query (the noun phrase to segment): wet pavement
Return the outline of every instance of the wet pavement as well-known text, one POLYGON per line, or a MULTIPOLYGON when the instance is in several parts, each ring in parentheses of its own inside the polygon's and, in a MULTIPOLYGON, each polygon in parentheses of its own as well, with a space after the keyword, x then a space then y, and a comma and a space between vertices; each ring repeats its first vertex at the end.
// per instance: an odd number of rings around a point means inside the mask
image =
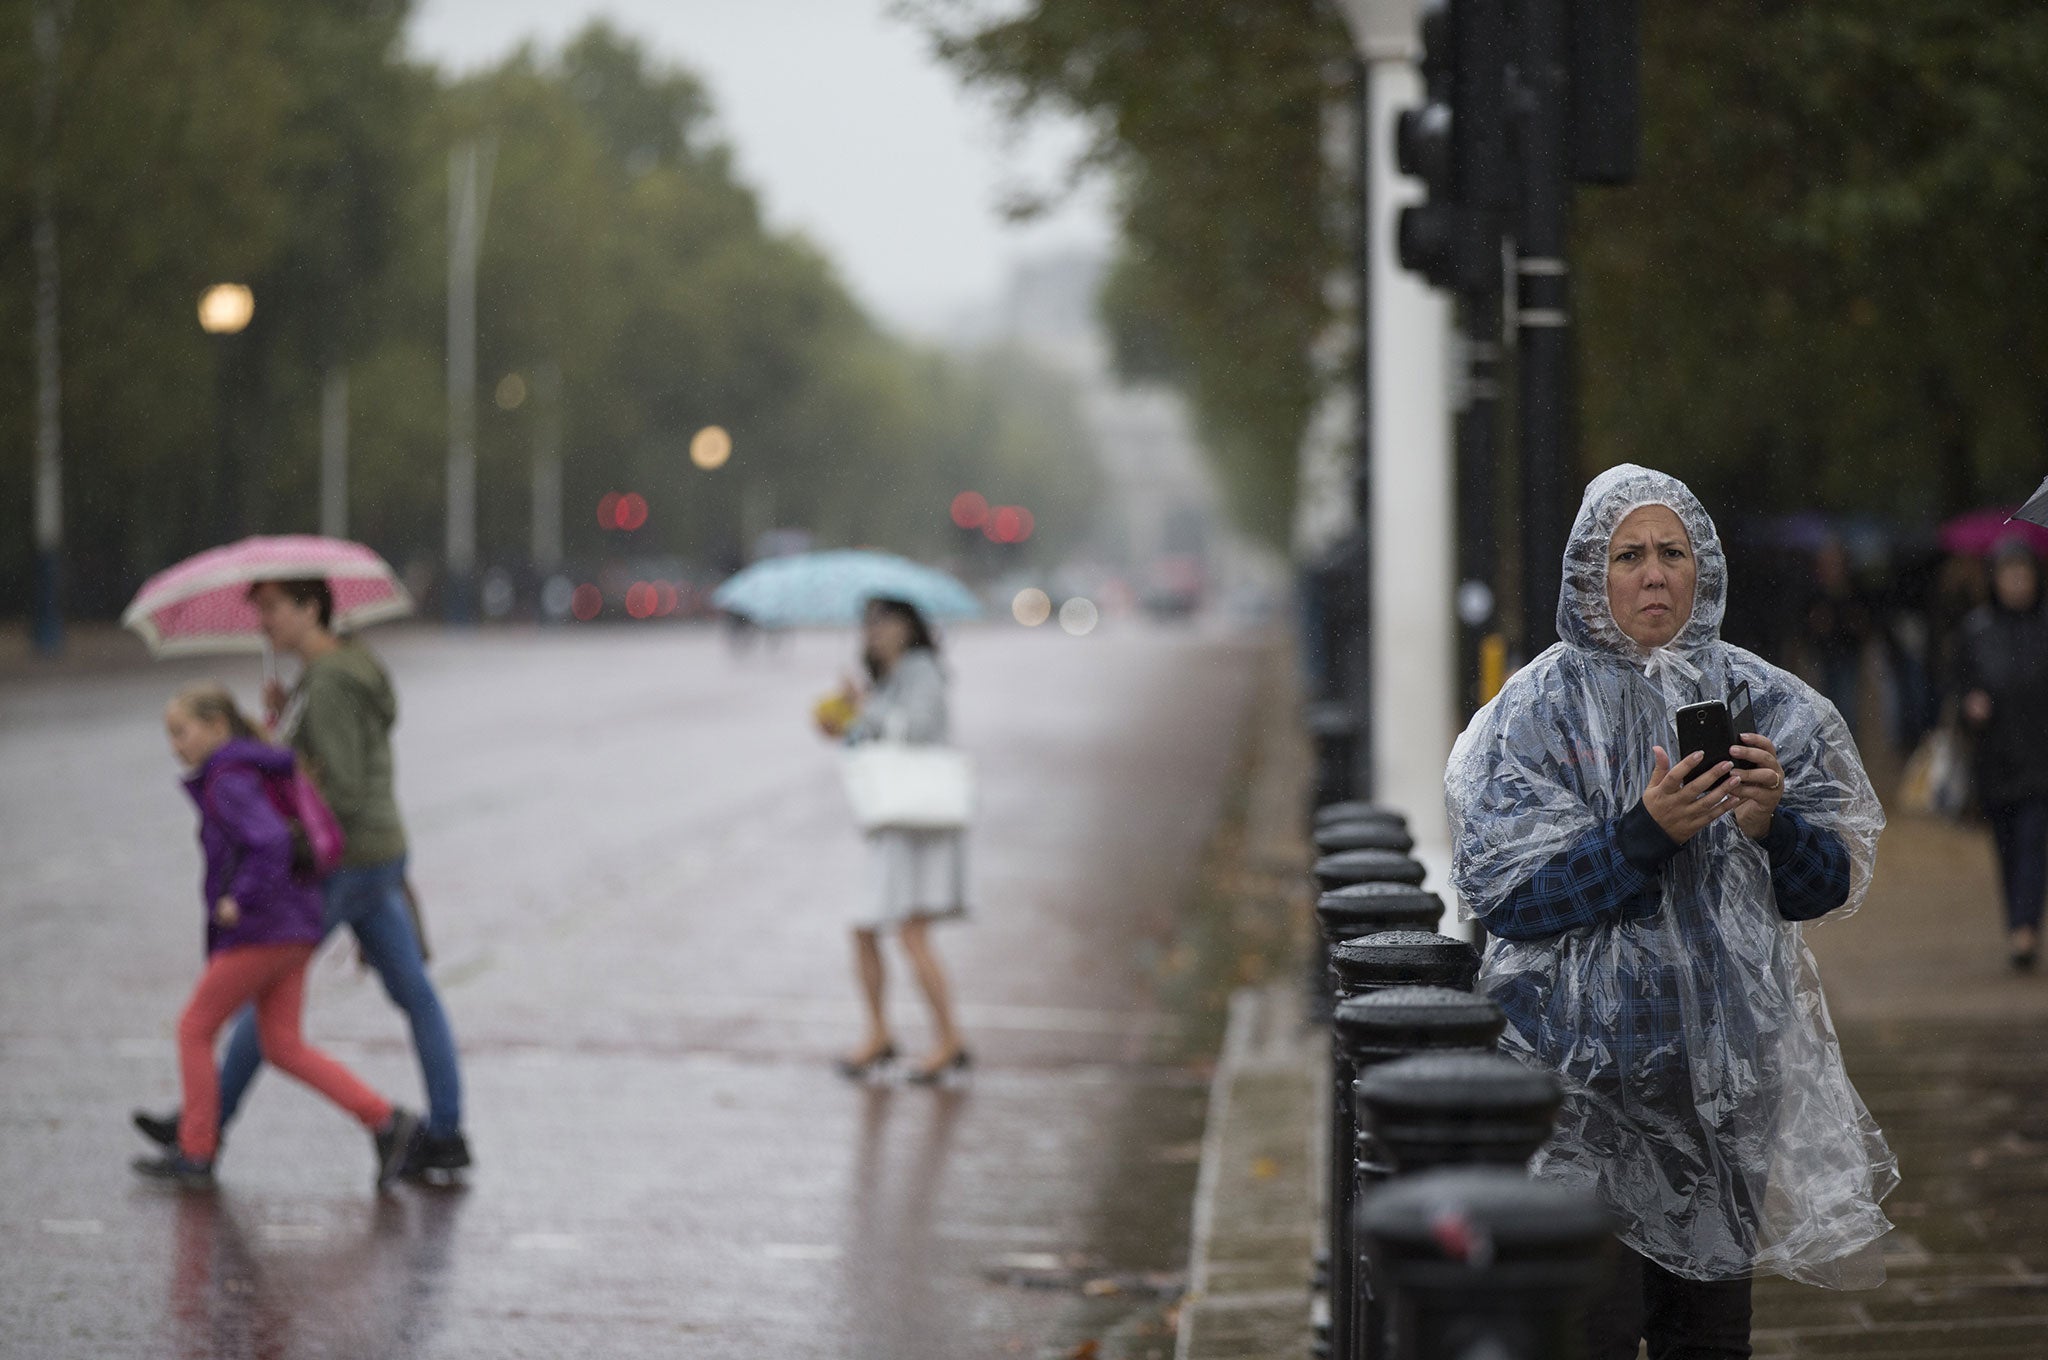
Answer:
MULTIPOLYGON (((171 1025, 199 966, 191 825, 157 721, 162 700, 183 678, 216 673, 253 692, 253 662, 86 666, 0 677, 0 1090, 0 1354, 11 1356, 706 1356, 929 1357, 1171 1354, 1169 1304, 1183 1266, 1203 1119, 1208 1034, 1186 942, 1201 850, 1224 808, 1259 649, 1241 636, 1127 627, 1081 639, 989 627, 954 638, 958 732, 984 772, 973 922, 940 932, 979 1065, 959 1090, 853 1086, 828 1067, 857 1028, 841 911, 863 868, 825 746, 807 730, 808 705, 848 667, 848 637, 798 636, 780 653, 734 660, 711 633, 686 629, 380 637, 401 691, 400 784, 438 977, 464 1053, 468 1128, 480 1163, 466 1191, 371 1193, 368 1140, 343 1116, 285 1078, 264 1076, 224 1150, 216 1195, 176 1195, 135 1181, 128 1108, 176 1104, 171 1025)), ((400 1018, 342 949, 316 960, 306 1032, 395 1098, 417 1104, 420 1087, 400 1018)), ((893 1013, 913 1054, 927 1041, 918 1003, 899 964, 892 973, 893 1013)))
POLYGON ((1878 1360, 2037 1360, 2048 1355, 2048 977, 2015 974, 2005 959, 1988 831, 1895 813, 1881 845, 1871 897, 1859 916, 1808 928, 1850 1074, 1900 1159, 1901 1185, 1885 1205, 1898 1230, 1885 1239, 1889 1280, 1876 1291, 1835 1293, 1768 1279, 1758 1285, 1755 1348, 1759 1359, 1848 1356, 1878 1360))

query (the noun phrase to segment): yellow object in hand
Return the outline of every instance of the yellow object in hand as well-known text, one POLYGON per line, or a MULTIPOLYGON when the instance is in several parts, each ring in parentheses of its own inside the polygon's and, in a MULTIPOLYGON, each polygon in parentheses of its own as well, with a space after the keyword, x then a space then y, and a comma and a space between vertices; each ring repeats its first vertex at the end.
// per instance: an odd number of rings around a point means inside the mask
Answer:
POLYGON ((842 731, 853 722, 858 713, 857 707, 842 693, 833 693, 818 701, 813 710, 818 725, 831 732, 842 731))

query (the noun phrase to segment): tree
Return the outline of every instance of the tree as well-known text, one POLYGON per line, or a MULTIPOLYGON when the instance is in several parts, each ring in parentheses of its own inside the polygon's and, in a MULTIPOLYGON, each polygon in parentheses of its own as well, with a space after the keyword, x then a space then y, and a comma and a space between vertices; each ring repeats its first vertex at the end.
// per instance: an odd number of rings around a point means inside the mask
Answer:
POLYGON ((1327 231, 1321 141, 1330 70, 1348 60, 1349 45, 1336 19, 1313 0, 1189 0, 1171 5, 1103 5, 1094 0, 1040 0, 995 11, 975 0, 908 0, 905 8, 932 32, 939 51, 971 83, 999 90, 1018 119, 1046 106, 1076 112, 1095 130, 1095 141, 1075 172, 1104 171, 1117 178, 1123 245, 1103 300, 1122 369, 1131 376, 1175 377, 1192 398, 1204 441, 1244 526, 1275 543, 1284 542, 1293 504, 1297 449, 1317 391, 1309 350, 1328 319, 1323 283, 1345 247, 1327 231))
POLYGON ((2048 14, 2022 4, 1927 0, 1830 0, 1830 4, 1653 6, 1646 25, 1646 151, 1642 181, 1628 192, 1585 196, 1580 216, 1589 467, 1644 456, 1698 476, 1724 504, 1762 508, 1814 505, 1907 514, 1959 512, 1987 499, 2017 498, 2036 481, 2048 414, 2037 376, 2048 356, 2047 282, 2034 259, 2048 213, 2048 14))
MULTIPOLYGON (((875 327, 809 241, 770 229, 713 128, 703 84, 599 23, 556 52, 520 51, 495 68, 456 80, 400 59, 404 6, 375 0, 317 0, 284 15, 260 3, 75 0, 56 141, 66 277, 64 375, 73 602, 89 613, 113 613, 147 574, 209 543, 231 510, 261 532, 315 527, 320 378, 331 364, 351 370, 351 530, 400 564, 438 564, 443 512, 447 168, 449 147, 472 137, 493 142, 497 167, 479 274, 479 546, 483 566, 524 564, 535 409, 506 378, 560 369, 569 553, 588 561, 625 549, 724 560, 740 549, 743 500, 842 542, 866 538, 910 551, 944 551, 955 539, 945 509, 961 480, 1050 484, 1045 545, 1084 537, 1094 464, 1070 417, 1073 395, 1012 357, 960 361, 913 349, 875 327), (258 300, 251 328, 226 345, 200 333, 193 310, 202 289, 223 279, 250 283, 258 300), (640 490, 656 512, 629 546, 602 532, 589 512, 609 490, 640 490), (689 437, 716 422, 738 441, 731 467, 706 474, 687 461, 689 437), (226 415, 237 457, 223 462, 217 420, 226 415)), ((25 604, 29 542, 31 270, 0 275, 0 495, 17 510, 0 517, 0 611, 25 604)), ((0 46, 0 238, 25 262, 32 198, 29 125, 27 43, 0 46)), ((0 0, 0 21, 25 33, 31 0, 0 0)))
MULTIPOLYGON (((1630 190, 1581 195, 1576 234, 1585 407, 1582 472, 1632 457, 1661 463, 1699 480, 1719 504, 1763 509, 1796 506, 1949 512, 2022 494, 2039 474, 2048 408, 2038 377, 2048 357, 2048 278, 2034 260, 2048 211, 2048 12, 2015 0, 1711 0, 1646 7, 1644 174, 1630 190)), ((1257 499, 1285 487, 1313 380, 1303 360, 1322 324, 1317 285, 1339 251, 1317 211, 1316 111, 1345 44, 1327 10, 1303 2, 1250 5, 1214 0, 1150 7, 1049 0, 995 8, 977 0, 903 0, 967 80, 1004 92, 1016 117, 1059 106, 1089 119, 1097 137, 1077 170, 1113 173, 1122 192, 1123 250, 1104 297, 1124 370, 1186 384, 1246 518, 1271 527, 1273 506, 1257 499)))

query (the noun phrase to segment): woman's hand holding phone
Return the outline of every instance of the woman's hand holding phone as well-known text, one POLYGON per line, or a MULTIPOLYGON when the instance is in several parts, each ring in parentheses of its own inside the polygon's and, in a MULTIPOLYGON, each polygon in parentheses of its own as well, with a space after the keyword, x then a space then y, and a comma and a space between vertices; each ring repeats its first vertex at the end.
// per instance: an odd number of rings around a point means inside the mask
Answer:
POLYGON ((1750 763, 1754 768, 1734 771, 1734 782, 1740 786, 1736 794, 1735 819, 1739 828, 1753 840, 1762 840, 1767 836, 1776 810, 1783 796, 1785 781, 1784 771, 1773 742, 1767 737, 1754 733, 1742 733, 1733 752, 1750 763))
POLYGON ((1729 777, 1734 774, 1732 761, 1725 759, 1701 769, 1707 752, 1694 752, 1673 765, 1664 746, 1655 746, 1652 779, 1642 798, 1646 810, 1671 839, 1683 845, 1707 825, 1736 807, 1735 791, 1741 786, 1729 777))

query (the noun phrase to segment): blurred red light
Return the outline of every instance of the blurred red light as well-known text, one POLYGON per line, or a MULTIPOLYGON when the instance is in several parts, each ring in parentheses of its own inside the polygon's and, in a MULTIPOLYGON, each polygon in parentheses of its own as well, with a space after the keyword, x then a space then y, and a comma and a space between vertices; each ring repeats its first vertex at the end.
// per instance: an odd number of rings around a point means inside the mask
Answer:
POLYGON ((621 497, 618 493, 608 493, 600 499, 597 511, 598 522, 601 529, 608 530, 618 527, 618 519, 621 497))
POLYGON ((638 493, 627 493, 620 498, 617 508, 616 523, 618 528, 625 531, 635 531, 644 526, 649 516, 649 509, 645 498, 638 493))
POLYGON ((1020 543, 1030 538, 1035 526, 1035 520, 1029 511, 1021 507, 1004 506, 993 509, 984 532, 992 541, 1009 544, 1020 543))
POLYGON ((581 621, 594 620, 603 609, 603 594, 596 585, 584 584, 576 587, 572 595, 571 607, 574 617, 581 621))
POLYGON ((656 613, 662 617, 667 617, 677 610, 679 602, 678 593, 674 585, 666 582, 656 583, 657 608, 656 613))
POLYGON ((656 607, 656 596, 653 586, 645 582, 635 582, 627 591, 625 599, 628 615, 637 620, 643 620, 652 616, 656 607))
POLYGON ((951 517, 956 526, 969 530, 982 528, 988 521, 990 509, 987 499, 979 493, 972 491, 965 491, 956 496, 951 503, 951 517))

